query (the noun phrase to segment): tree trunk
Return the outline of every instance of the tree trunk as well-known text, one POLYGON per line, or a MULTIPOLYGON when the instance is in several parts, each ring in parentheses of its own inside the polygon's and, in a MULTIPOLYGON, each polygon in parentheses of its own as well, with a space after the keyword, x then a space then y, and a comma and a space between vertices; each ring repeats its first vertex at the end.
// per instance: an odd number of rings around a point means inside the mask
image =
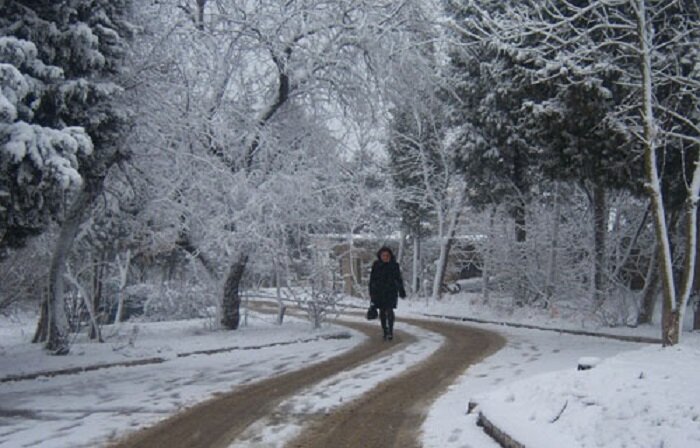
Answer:
POLYGON ((440 299, 442 291, 441 287, 445 279, 449 254, 452 246, 461 214, 465 191, 460 189, 452 204, 452 209, 449 215, 447 223, 442 223, 440 234, 440 254, 437 263, 432 295, 433 299, 440 299))
POLYGON ((48 315, 48 337, 45 348, 55 355, 64 355, 69 353, 69 327, 68 320, 65 310, 64 283, 64 277, 67 259, 70 253, 86 212, 95 199, 102 191, 102 178, 99 182, 84 181, 84 185, 78 193, 68 212, 60 230, 50 265, 49 274, 48 315))
MULTIPOLYGON (((700 330, 700 263, 696 262, 695 266, 694 287, 694 309, 693 330, 700 330)), ((696 250, 696 261, 700 256, 700 238, 696 240, 695 252, 696 250)), ((696 219, 696 234, 700 234, 700 219, 696 219)), ((700 213, 697 210, 696 213, 700 213)))
POLYGON ((37 343, 46 342, 48 337, 48 297, 44 296, 42 299, 40 309, 40 314, 39 318, 33 339, 32 338, 32 343, 37 343))
POLYGON ((78 279, 69 272, 67 272, 65 276, 67 280, 71 283, 83 300, 83 302, 88 312, 90 323, 90 329, 91 339, 97 339, 100 343, 104 342, 97 320, 92 298, 87 292, 85 288, 81 285, 78 279))
POLYGON ((594 229, 594 267, 593 302, 597 308, 604 303, 607 288, 606 275, 606 240, 608 221, 605 187, 600 179, 596 179, 593 189, 594 229))
POLYGON ((101 332, 97 318, 96 312, 92 298, 86 295, 83 295, 86 308, 88 310, 90 321, 90 339, 97 339, 101 343, 105 342, 102 337, 101 332))
POLYGON ((559 243, 560 218, 561 212, 561 202, 559 196, 559 185, 556 183, 554 195, 554 214, 552 226, 552 239, 550 251, 549 263, 545 288, 545 306, 549 307, 552 303, 554 292, 554 285, 556 281, 558 247, 559 243))
POLYGON ((440 244, 440 253, 437 262, 432 294, 433 299, 438 300, 442 297, 442 287, 446 275, 447 267, 447 262, 453 241, 453 237, 448 236, 443 239, 440 244))
POLYGON ((125 290, 128 278, 128 273, 131 260, 131 254, 129 249, 126 250, 123 262, 117 254, 116 258, 117 264, 117 268, 119 272, 119 282, 117 294, 118 294, 118 301, 117 310, 115 318, 115 323, 117 325, 123 321, 124 317, 125 290))
POLYGON ((402 225, 400 229, 399 244, 396 258, 399 264, 403 266, 403 258, 405 254, 405 241, 406 235, 404 226, 402 225))
POLYGON ((678 309, 670 309, 669 302, 664 299, 662 311, 662 346, 671 346, 677 344, 680 339, 680 314, 678 309))
POLYGON ((495 217, 497 210, 496 206, 493 206, 490 211, 489 216, 489 224, 486 243, 483 247, 481 255, 482 259, 482 303, 487 303, 490 298, 490 291, 491 287, 490 282, 491 273, 492 247, 495 232, 493 231, 495 222, 495 217))
POLYGON ((514 265, 513 273, 515 274, 516 278, 514 282, 513 298, 515 306, 523 306, 527 301, 527 280, 524 270, 527 266, 526 245, 527 238, 526 225, 526 212, 524 203, 520 199, 516 199, 516 204, 513 210, 513 216, 515 229, 515 253, 512 261, 514 265))
POLYGON ((658 144, 657 125, 654 113, 654 101, 653 82, 651 70, 652 64, 651 50, 652 38, 651 26, 647 24, 645 0, 637 0, 636 8, 637 16, 637 33, 640 57, 639 62, 642 79, 642 100, 641 115, 643 130, 644 165, 647 189, 651 201, 654 220, 654 225, 657 241, 660 247, 660 266, 663 295, 662 318, 662 342, 664 346, 676 344, 679 340, 679 330, 674 325, 679 322, 676 298, 676 290, 673 276, 672 257, 669 234, 666 219, 666 214, 657 163, 657 148, 658 144))
POLYGON ((697 209, 698 199, 698 191, 700 188, 700 160, 696 160, 696 168, 686 202, 685 225, 686 231, 684 243, 684 260, 682 274, 676 308, 678 314, 677 319, 678 330, 678 342, 682 333, 684 317, 689 302, 693 294, 696 281, 695 275, 698 267, 697 259, 698 229, 697 209))
MULTIPOLYGON (((83 175, 83 183, 74 200, 67 211, 61 227, 52 258, 50 263, 48 293, 46 303, 46 319, 40 318, 36 334, 34 339, 38 341, 46 341, 46 347, 52 354, 63 355, 69 353, 68 336, 68 321, 65 310, 64 289, 64 275, 66 267, 66 261, 72 249, 76 237, 87 212, 97 198, 103 192, 105 178, 110 168, 125 157, 119 151, 114 150, 103 159, 92 161, 89 172, 83 175)), ((103 151, 110 151, 108 147, 103 151)))
POLYGON ((413 237, 413 257, 412 270, 411 289, 414 294, 418 294, 421 286, 420 281, 420 259, 421 243, 419 234, 416 232, 413 237))
POLYGON ((204 15, 205 7, 207 0, 197 0, 197 26, 200 30, 204 30, 204 15))
MULTIPOLYGON (((106 254, 104 250, 101 250, 98 259, 94 260, 92 293, 93 307, 96 313, 97 324, 101 324, 105 323, 105 311, 100 312, 103 297, 103 287, 104 265, 106 258, 106 254)), ((97 336, 91 329, 90 338, 93 339, 97 337, 97 336)))
POLYGON ((241 254, 235 262, 231 266, 224 287, 222 305, 222 318, 221 322, 224 328, 234 330, 239 327, 240 319, 240 305, 241 299, 239 293, 240 284, 246 268, 248 257, 246 254, 241 254))
MULTIPOLYGON (((286 309, 286 306, 283 301, 281 293, 281 287, 280 268, 279 263, 275 261, 274 263, 275 277, 276 296, 278 303, 278 314, 277 321, 278 325, 282 325, 286 309)), ((334 286, 335 289, 335 283, 334 286)))
POLYGON ((658 295, 660 281, 659 270, 659 249, 658 244, 655 244, 649 264, 645 281, 641 306, 637 320, 637 325, 648 324, 652 324, 653 313, 656 303, 656 299, 658 295))
POLYGON ((519 200, 517 200, 513 213, 514 222, 515 226, 515 232, 516 242, 520 244, 525 243, 527 239, 526 222, 526 214, 525 205, 519 200))

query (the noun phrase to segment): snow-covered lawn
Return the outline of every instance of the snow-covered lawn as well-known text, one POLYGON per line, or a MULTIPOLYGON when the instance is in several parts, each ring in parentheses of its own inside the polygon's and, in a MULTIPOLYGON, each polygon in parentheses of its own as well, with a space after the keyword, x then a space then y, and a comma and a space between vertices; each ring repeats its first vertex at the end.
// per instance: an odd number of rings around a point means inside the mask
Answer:
POLYGON ((469 370, 432 408, 424 425, 424 447, 447 447, 497 448, 497 444, 489 439, 475 423, 480 410, 495 424, 531 448, 564 447, 646 448, 657 447, 700 448, 700 390, 697 379, 700 368, 700 345, 697 335, 690 335, 680 347, 663 349, 658 346, 542 331, 484 325, 500 332, 509 340, 505 348, 469 370), (602 362, 591 370, 577 371, 578 360, 586 355, 601 358, 602 362), (568 405, 557 422, 550 422, 568 400, 568 405), (469 400, 480 405, 470 414, 466 414, 469 400), (683 443, 677 442, 679 434, 683 443))
MULTIPOLYGON (((283 326, 273 324, 273 317, 251 315, 249 325, 236 332, 213 331, 208 328, 208 322, 200 320, 159 323, 126 324, 104 344, 76 341, 69 356, 59 357, 42 355, 40 348, 29 343, 35 321, 27 319, 15 323, 2 322, 2 346, 0 353, 0 378, 80 366, 129 361, 139 359, 164 358, 159 363, 128 367, 114 367, 74 374, 0 383, 0 447, 40 446, 45 447, 96 447, 111 438, 153 423, 218 393, 232 390, 238 386, 303 367, 341 354, 363 340, 365 336, 336 325, 312 332, 309 323, 289 317, 283 326), (204 349, 223 349, 219 354, 190 354, 204 349)), ((106 335, 113 330, 106 326, 106 335)))
MULTIPOLYGON (((502 350, 467 371, 432 408, 424 425, 424 447, 447 447, 494 448, 498 447, 475 423, 481 411, 493 423, 529 448, 598 448, 700 448, 700 384, 696 378, 700 368, 700 333, 685 333, 681 345, 665 349, 656 344, 646 344, 618 341, 604 338, 483 324, 477 326, 500 332, 509 341, 502 350), (577 371, 578 361, 586 357, 600 358, 601 362, 591 370, 577 371), (466 414, 470 400, 479 406, 470 414, 466 414)), ((657 326, 612 329, 594 326, 591 322, 581 323, 567 322, 535 311, 511 316, 476 305, 464 294, 447 298, 438 303, 415 300, 401 304, 412 314, 431 313, 540 326, 544 328, 583 329, 628 336, 658 337, 660 331, 657 326)))
POLYGON ((84 332, 74 339, 69 356, 48 356, 43 352, 42 344, 30 344, 36 321, 36 316, 15 317, 11 320, 2 320, 0 324, 0 379, 25 375, 40 372, 116 363, 129 363, 140 360, 166 361, 207 350, 234 351, 263 347, 274 344, 286 344, 317 339, 340 333, 351 334, 343 328, 325 328, 319 331, 311 331, 307 322, 290 317, 283 326, 273 324, 273 317, 251 313, 248 325, 235 332, 213 330, 213 321, 206 319, 198 319, 168 322, 124 323, 117 327, 110 325, 103 327, 104 345, 89 341, 84 332))
POLYGON ((683 448, 700 447, 700 387, 697 376, 700 371, 700 351, 697 347, 681 346, 666 348, 648 346, 641 349, 616 355, 590 370, 577 371, 573 368, 544 374, 517 382, 478 397, 482 411, 488 419, 526 446, 542 448, 576 447, 585 448, 605 447, 616 448, 683 448))

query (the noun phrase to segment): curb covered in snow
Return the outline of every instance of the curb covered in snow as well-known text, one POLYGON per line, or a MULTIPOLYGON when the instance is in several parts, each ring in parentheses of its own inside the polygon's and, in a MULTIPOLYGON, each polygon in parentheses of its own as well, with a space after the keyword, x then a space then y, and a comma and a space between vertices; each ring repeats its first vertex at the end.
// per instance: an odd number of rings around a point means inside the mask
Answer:
MULTIPOLYGON (((11 375, 0 378, 0 383, 29 380, 36 379, 42 377, 54 377, 54 376, 75 374, 117 367, 133 367, 145 365, 158 364, 166 362, 168 358, 156 357, 154 358, 147 358, 128 361, 73 367, 69 368, 23 374, 11 375)), ((251 350, 291 345, 301 343, 307 343, 320 340, 345 339, 352 337, 347 333, 336 333, 333 334, 298 340, 279 342, 261 345, 251 346, 237 346, 225 347, 214 349, 177 353, 175 358, 180 358, 198 355, 209 355, 240 350, 251 350)))
POLYGON ((499 321, 495 321, 483 319, 458 316, 431 314, 424 313, 423 315, 427 317, 438 318, 466 322, 470 322, 499 325, 517 328, 521 328, 555 332, 576 335, 598 337, 618 340, 628 342, 632 342, 656 344, 660 344, 662 339, 643 336, 615 335, 617 334, 591 332, 593 331, 554 328, 551 328, 528 324, 499 321))
POLYGON ((483 427, 485 432, 504 448, 526 448, 524 445, 514 439, 495 425, 481 412, 479 412, 477 423, 478 425, 483 427))
MULTIPOLYGON (((476 424, 483 428, 484 432, 503 448, 526 448, 526 446, 514 439, 514 438, 497 426, 486 417, 482 411, 479 411, 478 414, 476 424)), ((468 403, 467 413, 470 414, 480 406, 477 402, 470 400, 468 403)))
POLYGON ((62 375, 68 375, 116 367, 132 367, 146 365, 163 363, 167 359, 159 357, 154 358, 147 358, 129 361, 118 362, 74 367, 47 371, 42 371, 26 374, 10 375, 0 378, 0 383, 28 380, 36 379, 40 377, 52 377, 62 375))

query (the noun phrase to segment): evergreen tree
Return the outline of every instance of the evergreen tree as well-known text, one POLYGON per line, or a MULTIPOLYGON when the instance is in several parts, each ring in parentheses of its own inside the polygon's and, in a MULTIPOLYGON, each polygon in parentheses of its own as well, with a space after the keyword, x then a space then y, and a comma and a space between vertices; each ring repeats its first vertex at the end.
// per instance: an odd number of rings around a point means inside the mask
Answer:
POLYGON ((55 25, 41 20, 35 11, 17 2, 3 2, 3 14, 0 18, 0 257, 6 248, 22 246, 27 237, 41 233, 53 217, 58 216, 63 209, 64 194, 77 188, 83 180, 78 172, 79 158, 92 154, 93 144, 83 128, 45 119, 45 103, 58 91, 70 92, 70 85, 63 68, 54 64, 56 58, 49 56, 59 50, 58 44, 49 45, 60 36, 55 25))
POLYGON ((449 90, 444 96, 450 103, 450 124, 454 132, 454 144, 461 146, 461 159, 470 190, 470 202, 475 205, 499 204, 508 203, 515 222, 516 240, 523 243, 526 239, 525 220, 525 207, 532 188, 537 183, 536 166, 539 152, 526 138, 526 116, 522 105, 537 93, 520 70, 516 61, 509 55, 494 50, 490 45, 474 38, 473 34, 480 25, 478 18, 487 11, 495 15, 505 9, 509 2, 480 2, 478 6, 472 2, 448 1, 445 10, 457 26, 455 33, 456 42, 449 50, 448 76, 451 80, 449 90))
MULTIPOLYGON (((60 215, 61 227, 51 263, 49 278, 49 296, 44 306, 35 341, 47 341, 47 348, 56 354, 68 353, 67 325, 63 297, 65 263, 85 214, 102 190, 104 180, 110 167, 124 156, 120 151, 120 138, 125 130, 127 116, 117 102, 117 94, 121 92, 117 79, 127 47, 124 39, 133 31, 125 19, 130 7, 130 0, 75 0, 63 2, 10 0, 5 2, 3 10, 7 12, 0 22, 6 40, 14 43, 14 48, 22 45, 30 56, 34 47, 37 56, 25 58, 25 71, 31 78, 31 68, 26 65, 34 59, 57 68, 55 76, 44 81, 28 95, 20 96, 24 101, 24 114, 15 116, 14 122, 30 120, 29 124, 55 130, 75 129, 73 135, 82 139, 82 145, 64 143, 58 148, 73 158, 60 166, 72 168, 73 182, 64 182, 57 188, 49 185, 47 189, 56 200, 45 205, 43 196, 33 200, 40 211, 35 219, 26 220, 31 232, 14 232, 20 236, 40 232, 52 218, 60 215), (65 195, 61 195, 72 186, 79 186, 65 195)), ((25 195, 28 189, 14 179, 24 180, 23 176, 13 178, 13 170, 19 161, 15 153, 15 165, 3 164, 3 180, 9 179, 11 190, 25 195)), ((52 164, 41 164, 31 151, 27 153, 34 169, 32 182, 41 184, 44 172, 52 173, 52 164)), ((9 149, 16 148, 21 138, 11 138, 9 149)), ((15 245, 21 241, 16 237, 11 240, 15 245)), ((5 143, 3 155, 9 152, 5 143)))
POLYGON ((687 117, 696 116, 698 109, 698 31, 700 7, 696 1, 665 2, 656 0, 571 2, 552 0, 530 0, 512 4, 500 14, 480 14, 479 7, 474 13, 478 20, 475 26, 466 26, 466 35, 474 42, 491 48, 493 52, 506 55, 520 66, 526 68, 532 86, 546 86, 552 79, 571 86, 580 82, 588 83, 617 76, 616 84, 630 92, 606 117, 613 126, 635 137, 640 161, 643 157, 645 178, 644 185, 650 200, 654 226, 657 239, 664 299, 662 334, 664 344, 676 344, 680 336, 680 325, 692 288, 697 240, 697 205, 700 194, 700 166, 697 161, 700 130, 695 122, 687 117), (677 238, 683 243, 672 247, 673 230, 669 219, 667 183, 661 177, 666 161, 676 159, 692 169, 692 177, 683 180, 685 191, 685 234, 677 238), (678 282, 673 273, 673 259, 683 259, 682 278, 678 282), (678 150, 670 160, 665 157, 664 152, 678 150))
MULTIPOLYGON (((521 71, 530 74, 530 83, 540 85, 539 96, 525 103, 528 140, 535 143, 541 151, 540 164, 544 175, 552 180, 578 183, 587 192, 593 211, 593 251, 594 257, 592 294, 594 303, 599 306, 604 302, 608 287, 607 236, 609 224, 608 193, 611 189, 625 189, 640 196, 641 192, 642 165, 634 150, 635 142, 630 132, 616 123, 611 117, 615 110, 622 105, 630 90, 623 73, 614 69, 594 73, 569 70, 566 64, 561 65, 552 64, 543 71, 540 64, 526 60, 519 62, 521 71)), ((539 44, 533 41, 533 47, 539 44)))
POLYGON ((86 177, 104 170, 97 161, 105 159, 105 147, 115 141, 115 135, 123 125, 125 117, 110 101, 120 88, 110 79, 119 71, 119 61, 126 50, 122 36, 129 30, 118 13, 127 7, 127 1, 110 2, 106 1, 34 2, 8 0, 3 2, 0 20, 0 171, 0 251, 9 247, 21 246, 28 237, 42 232, 51 220, 64 214, 65 197, 85 183, 86 177))
POLYGON ((489 43, 478 39, 479 31, 483 23, 480 17, 505 13, 513 2, 486 1, 478 3, 457 0, 446 2, 446 11, 453 22, 454 44, 449 47, 449 62, 447 71, 449 86, 444 96, 449 102, 449 123, 454 145, 459 148, 460 161, 468 188, 468 201, 475 206, 505 205, 514 223, 514 252, 510 258, 513 277, 513 292, 515 303, 522 304, 532 298, 526 296, 526 275, 523 269, 527 266, 526 231, 527 206, 533 191, 541 181, 541 171, 538 166, 541 152, 528 138, 528 117, 523 104, 540 94, 541 87, 531 85, 514 56, 497 50, 489 43))

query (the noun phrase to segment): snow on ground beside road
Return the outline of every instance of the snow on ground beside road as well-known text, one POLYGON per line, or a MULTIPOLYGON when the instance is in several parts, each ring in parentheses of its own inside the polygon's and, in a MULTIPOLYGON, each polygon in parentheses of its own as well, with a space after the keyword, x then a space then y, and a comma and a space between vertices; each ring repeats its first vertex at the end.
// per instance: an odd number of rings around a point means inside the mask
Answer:
POLYGON ((300 433, 306 417, 329 412, 349 402, 374 388, 377 384, 403 372, 411 366, 427 358, 441 346, 444 340, 441 335, 424 330, 418 327, 398 322, 396 328, 416 336, 417 342, 350 370, 344 371, 308 388, 297 395, 279 404, 274 415, 257 421, 240 437, 232 444, 231 448, 257 447, 280 448, 289 440, 295 437, 300 433))
POLYGON ((75 339, 68 356, 48 356, 43 350, 43 344, 31 344, 37 317, 27 315, 0 322, 0 379, 10 376, 30 374, 37 372, 119 362, 125 362, 156 357, 167 359, 177 358, 177 354, 205 350, 264 345, 322 336, 338 332, 338 328, 312 332, 307 322, 289 318, 283 326, 273 325, 274 317, 257 315, 250 312, 250 324, 235 332, 213 330, 213 320, 199 319, 165 322, 126 322, 119 326, 107 325, 101 329, 106 342, 101 344, 88 340, 85 330, 75 339))
POLYGON ((0 383, 0 447, 40 446, 44 448, 59 447, 94 447, 112 438, 154 423, 184 408, 241 385, 304 367, 341 354, 366 339, 359 333, 335 326, 312 332, 309 323, 288 317, 282 327, 272 324, 274 317, 251 315, 250 325, 236 332, 208 331, 201 320, 161 323, 124 324, 124 331, 129 334, 138 326, 138 335, 132 339, 133 346, 119 342, 119 350, 115 349, 115 341, 102 344, 77 342, 73 347, 73 354, 63 357, 47 356, 29 342, 34 321, 1 325, 3 338, 0 365, 2 376, 61 368, 160 356, 168 359, 163 363, 133 367, 115 367, 83 373, 0 383), (249 347, 211 355, 196 355, 177 358, 177 353, 189 353, 197 350, 228 347, 249 347), (340 339, 322 338, 339 335, 351 336, 340 339))
MULTIPOLYGON (((512 307, 512 298, 493 295, 488 303, 483 302, 480 293, 463 293, 447 294, 439 301, 429 300, 422 298, 412 298, 401 302, 399 306, 416 313, 422 313, 434 315, 446 315, 461 316, 491 322, 507 322, 516 324, 529 325, 545 328, 595 332, 599 333, 656 338, 660 338, 660 329, 658 325, 645 325, 634 328, 625 326, 611 327, 602 323, 598 317, 578 312, 573 316, 566 316, 562 310, 555 308, 556 311, 534 308, 522 308, 512 307)), ((690 323, 690 316, 686 315, 686 321, 690 323)), ((659 322, 659 317, 655 315, 655 321, 659 322)))
MULTIPOLYGON (((700 369, 700 334, 685 332, 681 346, 663 349, 658 345, 643 344, 586 336, 492 325, 475 324, 480 328, 496 330, 509 339, 505 348, 467 371, 432 407, 423 428, 424 447, 444 447, 495 448, 499 447, 475 424, 480 408, 494 424, 527 446, 546 447, 665 448, 700 448, 700 388, 697 384, 697 373, 700 369), (591 371, 577 371, 578 360, 584 357, 603 358, 602 362, 591 371), (481 407, 471 414, 467 414, 467 405, 473 399, 481 407), (557 422, 548 423, 560 411, 566 401, 568 405, 557 422), (643 371, 645 379, 637 379, 643 371)), ((474 306, 467 295, 462 294, 429 306, 423 300, 406 303, 412 314, 429 313, 506 321, 552 328, 582 329, 576 324, 533 312, 508 319, 506 315, 474 306)), ((602 333, 659 337, 658 325, 635 329, 595 328, 602 333)))
POLYGON ((576 447, 585 448, 603 447, 610 448, 685 448, 700 447, 700 388, 696 376, 700 369, 700 350, 696 347, 681 345, 673 347, 648 346, 607 359, 591 370, 577 371, 573 368, 541 375, 515 383, 480 397, 484 414, 499 427, 526 445, 542 448, 576 447))
MULTIPOLYGON (((455 448, 459 447, 480 448, 496 448, 500 446, 483 433, 483 429, 476 425, 477 413, 467 414, 468 403, 472 400, 476 400, 481 404, 485 403, 484 394, 492 391, 496 391, 520 379, 527 378, 541 373, 564 369, 576 369, 578 359, 584 356, 593 356, 605 358, 630 350, 639 349, 640 344, 593 337, 569 335, 555 332, 513 328, 494 325, 474 325, 478 327, 496 331, 502 334, 508 341, 505 347, 495 354, 469 369, 465 373, 447 392, 434 403, 423 426, 423 443, 426 448, 455 448)), ((536 431, 540 429, 533 425, 529 430, 536 431)), ((560 443, 559 447, 568 446, 560 443)))
MULTIPOLYGON (((552 447, 657 448, 700 448, 700 390, 696 378, 699 370, 700 333, 685 332, 681 346, 664 350, 658 345, 626 342, 598 337, 571 335, 554 331, 545 331, 486 324, 465 324, 501 332, 509 341, 503 349, 470 369, 432 405, 423 427, 423 446, 427 448, 495 448, 499 446, 476 425, 478 410, 467 415, 467 407, 470 400, 478 401, 497 425, 509 431, 509 423, 514 422, 513 435, 529 442, 528 435, 546 434, 549 445, 539 445, 539 441, 525 446, 552 447), (560 410, 566 400, 571 398, 572 384, 581 387, 581 393, 597 399, 598 406, 580 406, 568 405, 564 412, 569 420, 578 424, 577 428, 543 422, 553 409, 560 410), (584 357, 595 357, 603 359, 602 363, 590 371, 577 372, 578 360, 584 357), (654 372, 655 382, 647 377, 644 391, 634 375, 643 371, 654 372), (496 397, 500 397, 501 403, 497 409, 489 407, 496 397), (504 401, 504 397, 522 397, 516 401, 504 401), (572 441, 574 431, 578 431, 579 441, 572 441), (684 439, 680 444, 674 439, 679 433, 684 439), (659 425, 670 428, 664 433, 658 430, 659 425), (591 378, 587 383, 575 382, 581 378, 591 378), (596 417, 591 416, 594 410, 601 411, 596 417), (637 395, 645 393, 643 402, 637 395), (664 446, 659 441, 663 433, 664 446), (618 386, 612 390, 607 384, 618 386), (635 431, 641 436, 634 439, 635 431), (542 378, 537 375, 549 373, 542 378)), ((506 308, 493 310, 480 304, 477 294, 446 295, 440 302, 417 298, 401 301, 397 313, 398 322, 406 315, 419 317, 424 313, 466 317, 530 325, 553 329, 585 330, 609 334, 658 338, 660 333, 658 325, 635 328, 612 328, 596 325, 594 321, 572 322, 534 309, 516 315, 506 308)), ((365 306, 366 300, 352 299, 354 306, 365 306)))

